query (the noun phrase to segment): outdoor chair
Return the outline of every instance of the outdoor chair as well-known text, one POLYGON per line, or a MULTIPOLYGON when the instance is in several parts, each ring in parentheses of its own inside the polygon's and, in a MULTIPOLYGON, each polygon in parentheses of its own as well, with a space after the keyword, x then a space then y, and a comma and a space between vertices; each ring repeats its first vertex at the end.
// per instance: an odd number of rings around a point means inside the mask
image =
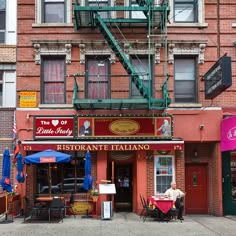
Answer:
POLYGON ((54 216, 52 215, 54 214, 50 215, 52 214, 51 213, 55 212, 60 218, 63 223, 63 218, 64 204, 62 202, 61 198, 59 197, 54 196, 51 203, 49 208, 48 209, 49 218, 49 222, 51 222, 51 216, 54 216))
POLYGON ((141 202, 143 207, 140 218, 143 217, 143 222, 145 222, 147 217, 156 217, 157 215, 157 209, 154 209, 150 207, 149 206, 145 198, 141 195, 140 196, 141 202))
POLYGON ((24 220, 25 222, 27 218, 34 219, 36 218, 37 219, 40 215, 42 208, 41 206, 35 205, 35 206, 30 203, 30 199, 29 198, 25 196, 24 199, 24 220))
POLYGON ((68 209, 73 213, 75 219, 76 217, 75 213, 73 209, 73 205, 75 200, 74 199, 74 193, 71 193, 70 200, 69 201, 69 205, 65 205, 64 208, 65 210, 68 209))

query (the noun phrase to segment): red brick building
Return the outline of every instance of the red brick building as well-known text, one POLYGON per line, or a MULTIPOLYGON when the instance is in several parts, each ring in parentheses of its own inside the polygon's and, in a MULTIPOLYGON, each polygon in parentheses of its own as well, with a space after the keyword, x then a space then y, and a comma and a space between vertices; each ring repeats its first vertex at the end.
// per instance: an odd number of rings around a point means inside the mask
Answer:
MULTIPOLYGON (((99 201, 112 199, 114 211, 126 210, 140 213, 142 208, 139 195, 147 196, 165 192, 172 180, 176 180, 178 187, 187 193, 185 201, 185 213, 195 213, 219 215, 225 214, 222 187, 222 156, 220 147, 221 135, 221 123, 225 112, 234 113, 234 84, 223 87, 221 83, 214 86, 215 72, 213 66, 221 58, 231 59, 232 73, 227 68, 225 77, 235 79, 235 49, 236 35, 235 14, 236 3, 232 1, 173 1, 124 0, 120 1, 90 1, 86 0, 76 1, 68 0, 48 1, 18 0, 17 99, 17 117, 18 137, 22 142, 22 153, 26 155, 47 149, 53 149, 71 154, 74 160, 68 165, 54 165, 52 169, 52 186, 50 187, 46 178, 48 165, 26 166, 27 177, 24 189, 25 194, 33 198, 33 194, 46 194, 50 191, 67 196, 72 190, 77 192, 76 199, 82 198, 86 192, 81 188, 84 176, 84 155, 88 149, 92 156, 92 175, 99 184, 104 180, 110 180, 116 185, 116 193, 112 198, 108 195, 101 195, 99 201), (70 179, 74 184, 72 188, 67 189, 70 179), (228 57, 223 56, 226 52, 228 57)), ((76 205, 77 213, 85 212, 87 205, 76 205)), ((230 214, 235 214, 235 209, 231 208, 230 214)), ((227 194, 231 197, 232 186, 227 194)), ((98 212, 102 211, 98 203, 98 212)))

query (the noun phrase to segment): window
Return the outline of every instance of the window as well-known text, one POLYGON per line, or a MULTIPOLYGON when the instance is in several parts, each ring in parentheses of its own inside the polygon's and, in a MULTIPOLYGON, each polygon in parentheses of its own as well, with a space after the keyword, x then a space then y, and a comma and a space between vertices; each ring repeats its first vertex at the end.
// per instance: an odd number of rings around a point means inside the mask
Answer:
POLYGON ((174 86, 175 102, 178 103, 193 103, 197 102, 196 83, 196 74, 195 70, 196 64, 196 60, 193 58, 181 59, 175 58, 174 63, 174 71, 175 69, 174 76, 174 86))
POLYGON ((5 43, 5 38, 6 22, 6 1, 4 0, 0 0, 0 43, 5 43))
MULTIPOLYGON (((132 64, 135 70, 139 75, 144 85, 148 90, 149 88, 151 84, 152 86, 152 81, 151 81, 149 81, 149 77, 150 77, 150 80, 151 80, 152 76, 152 71, 151 69, 151 74, 150 76, 148 75, 149 68, 148 58, 143 58, 145 57, 140 58, 140 59, 136 57, 135 58, 133 57, 131 61, 132 61, 132 64), (149 86, 149 82, 150 82, 150 84, 149 86)), ((131 84, 131 97, 134 98, 143 98, 142 96, 133 82, 131 84)), ((151 87, 150 90, 151 92, 151 87)))
POLYGON ((156 156, 155 159, 155 192, 156 194, 161 193, 165 193, 165 191, 169 188, 171 183, 174 179, 174 157, 172 156, 156 156))
MULTIPOLYGON (((87 4, 85 5, 92 6, 98 6, 102 7, 106 6, 110 6, 110 0, 87 0, 87 4)), ((110 15, 111 12, 107 11, 108 12, 99 12, 99 15, 103 18, 111 18, 110 15)))
POLYGON ((3 104, 3 71, 0 70, 0 106, 4 105, 3 104))
POLYGON ((109 81, 110 67, 110 63, 109 56, 104 57, 92 58, 90 57, 86 58, 86 71, 88 72, 87 77, 87 84, 86 97, 90 99, 105 99, 109 98, 110 94, 109 93, 109 81))
POLYGON ((53 24, 53 27, 57 26, 54 24, 59 24, 60 27, 62 25, 60 24, 65 24, 62 26, 72 26, 72 11, 73 13, 72 6, 72 0, 35 0, 35 10, 36 14, 35 21, 36 24, 31 25, 34 27, 34 26, 38 27, 38 24, 47 24, 46 27, 50 26, 49 24, 53 24))
MULTIPOLYGON (((71 163, 61 163, 57 164, 55 163, 51 164, 51 184, 52 182, 51 189, 52 193, 69 193, 73 192, 78 193, 86 192, 83 187, 84 175, 85 172, 84 167, 84 157, 78 157, 77 156, 76 161, 74 157, 71 163)), ((48 176, 48 171, 49 165, 47 164, 40 164, 36 166, 37 170, 36 175, 37 193, 40 193, 45 194, 49 193, 49 179, 45 176, 48 176)))
POLYGON ((196 0, 175 0, 174 3, 174 21, 177 22, 196 22, 197 20, 197 9, 198 5, 196 0))
POLYGON ((65 21, 65 5, 64 0, 44 0, 44 13, 43 22, 46 23, 64 23, 65 21))
MULTIPOLYGON (((144 13, 145 12, 139 11, 130 11, 130 18, 135 19, 146 19, 146 17, 144 13)), ((129 5, 133 7, 138 7, 139 5, 136 0, 129 0, 129 5)))
POLYGON ((41 99, 43 104, 64 104, 65 102, 65 58, 56 58, 52 59, 47 57, 42 59, 42 74, 43 80, 42 97, 41 99))
MULTIPOLYGON (((0 106, 5 107, 15 107, 16 105, 16 81, 16 72, 12 70, 8 70, 9 68, 6 70, 0 70, 0 106), (8 95, 11 94, 11 96, 8 95)), ((11 67, 7 65, 6 65, 5 67, 11 67)))

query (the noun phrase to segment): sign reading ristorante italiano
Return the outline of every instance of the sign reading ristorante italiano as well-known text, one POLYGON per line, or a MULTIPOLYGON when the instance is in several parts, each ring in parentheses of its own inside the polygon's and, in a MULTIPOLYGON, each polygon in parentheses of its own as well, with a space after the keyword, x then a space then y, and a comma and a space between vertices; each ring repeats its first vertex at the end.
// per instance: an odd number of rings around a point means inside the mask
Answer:
POLYGON ((171 139, 173 135, 173 123, 172 116, 154 117, 112 117, 106 117, 108 116, 100 117, 79 117, 75 116, 73 117, 35 117, 34 136, 35 139, 55 139, 60 138, 73 139, 77 139, 106 138, 115 138, 138 137, 153 137, 161 139, 171 139))

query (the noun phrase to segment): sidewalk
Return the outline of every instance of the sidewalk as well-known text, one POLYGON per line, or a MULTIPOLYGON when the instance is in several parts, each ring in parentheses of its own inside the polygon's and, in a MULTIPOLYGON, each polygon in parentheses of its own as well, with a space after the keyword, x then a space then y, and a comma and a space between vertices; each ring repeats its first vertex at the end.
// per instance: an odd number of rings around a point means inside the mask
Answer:
POLYGON ((188 215, 184 217, 185 219, 182 223, 174 220, 168 223, 164 222, 157 222, 149 218, 144 224, 137 214, 129 213, 115 213, 113 218, 111 220, 89 219, 82 219, 79 215, 75 220, 73 216, 64 218, 63 223, 40 223, 42 224, 22 223, 24 218, 15 218, 13 223, 5 224, 0 224, 0 230, 1 236, 17 236, 21 235, 28 236, 37 236, 42 235, 46 236, 50 235, 59 236, 127 236, 150 236, 148 235, 181 236, 187 235, 194 236, 209 236, 218 235, 231 236, 236 235, 236 216, 221 217, 217 217, 206 215, 188 215))

